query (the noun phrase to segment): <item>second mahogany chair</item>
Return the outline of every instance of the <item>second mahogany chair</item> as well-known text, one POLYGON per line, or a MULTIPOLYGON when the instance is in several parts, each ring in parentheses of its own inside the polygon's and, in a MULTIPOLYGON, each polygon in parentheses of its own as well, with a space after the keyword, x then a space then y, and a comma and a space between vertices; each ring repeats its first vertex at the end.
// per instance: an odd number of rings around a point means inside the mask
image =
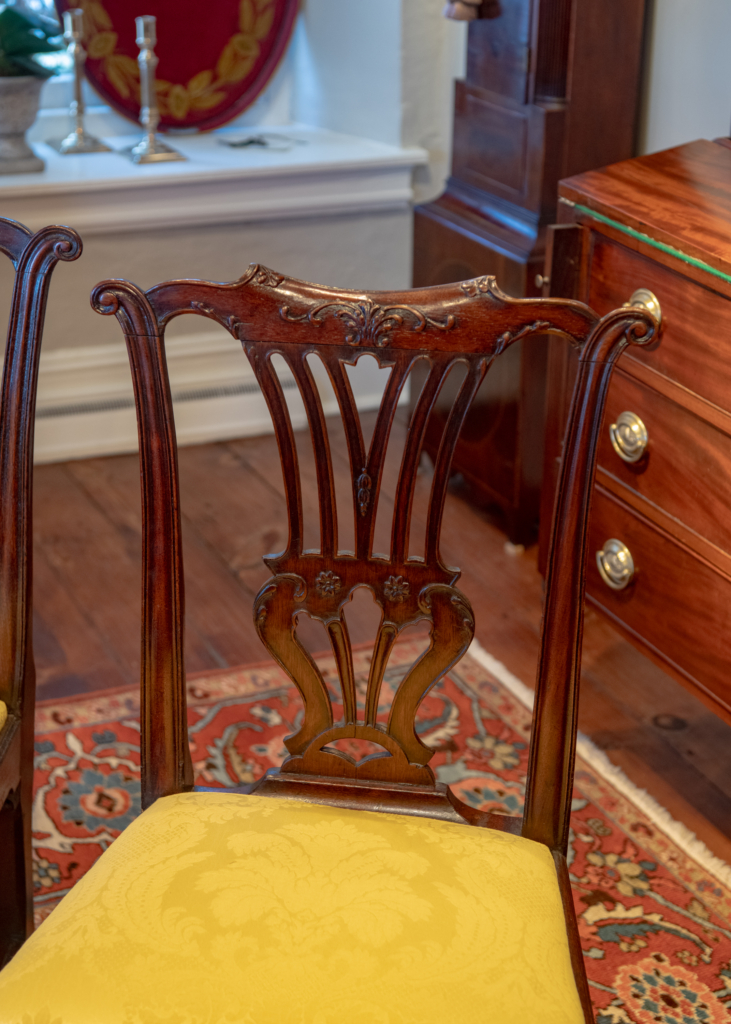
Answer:
POLYGON ((52 1019, 99 1024, 151 1021, 310 1024, 438 1024, 497 1021, 569 1024, 593 1020, 565 859, 574 764, 583 606, 586 527, 600 420, 612 366, 628 343, 650 343, 658 326, 645 310, 624 308, 599 320, 587 306, 565 300, 509 300, 490 278, 408 292, 366 294, 321 288, 254 266, 235 284, 173 281, 144 292, 126 281, 104 281, 92 295, 99 312, 116 315, 126 336, 134 378, 140 438, 143 514, 142 815, 116 840, 0 975, 0 1024, 45 1013, 52 1019), (469 601, 455 586, 460 572, 441 561, 439 537, 451 459, 465 414, 492 361, 522 337, 562 332, 580 349, 580 365, 556 503, 524 816, 520 818, 474 811, 434 780, 428 749, 415 732, 415 715, 424 696, 467 650, 475 629, 469 601), (287 550, 265 557, 272 576, 255 601, 254 616, 262 642, 299 688, 305 708, 300 727, 286 741, 289 759, 248 790, 194 789, 187 736, 183 643, 184 603, 176 441, 164 346, 165 324, 184 312, 216 319, 241 341, 269 405, 281 456, 289 524, 287 550), (373 538, 386 450, 398 401, 413 366, 421 358, 431 367, 411 418, 398 480, 389 554, 374 553, 373 538), (409 555, 410 521, 418 462, 429 414, 447 376, 457 364, 465 371, 435 462, 423 557, 409 555), (327 421, 308 357, 320 356, 337 397, 349 452, 355 551, 340 550, 327 421), (304 403, 316 458, 321 540, 318 551, 304 548, 302 491, 293 426, 273 357, 286 361, 304 403), (359 705, 344 608, 358 587, 368 587, 382 612, 364 699, 359 705), (371 441, 366 448, 346 366, 367 352, 390 372, 371 441), (386 704, 381 686, 393 643, 406 627, 424 619, 431 625, 430 642, 386 704), (302 613, 325 624, 337 666, 341 694, 336 702, 295 630, 302 613), (357 762, 334 746, 344 738, 368 740, 377 752, 357 762))
POLYGON ((0 966, 14 953, 33 927, 31 840, 35 682, 32 642, 32 487, 34 422, 40 351, 46 305, 52 273, 58 261, 75 260, 81 253, 81 240, 70 228, 49 226, 34 233, 15 221, 0 217, 0 251, 12 261, 15 272, 4 361, 0 410, 0 874, 0 966))

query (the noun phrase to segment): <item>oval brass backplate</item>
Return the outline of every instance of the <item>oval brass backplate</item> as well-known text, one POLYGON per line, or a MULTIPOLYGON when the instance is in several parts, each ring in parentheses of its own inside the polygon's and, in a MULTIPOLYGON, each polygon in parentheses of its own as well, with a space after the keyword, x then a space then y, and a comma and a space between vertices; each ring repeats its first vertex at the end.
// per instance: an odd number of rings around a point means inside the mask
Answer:
POLYGON ((649 439, 647 430, 641 418, 636 414, 630 411, 625 411, 618 416, 616 422, 610 425, 609 429, 610 439, 613 447, 618 456, 627 463, 636 463, 641 460, 646 451, 649 439))
POLYGON ((644 308, 654 316, 658 323, 662 323, 662 313, 659 301, 655 295, 651 290, 644 288, 638 288, 631 296, 628 302, 623 304, 623 308, 638 306, 644 308))
POLYGON ((606 541, 602 549, 596 553, 596 559, 599 572, 606 585, 612 589, 617 591, 625 589, 631 581, 635 573, 635 566, 633 558, 627 546, 621 541, 614 537, 606 541))

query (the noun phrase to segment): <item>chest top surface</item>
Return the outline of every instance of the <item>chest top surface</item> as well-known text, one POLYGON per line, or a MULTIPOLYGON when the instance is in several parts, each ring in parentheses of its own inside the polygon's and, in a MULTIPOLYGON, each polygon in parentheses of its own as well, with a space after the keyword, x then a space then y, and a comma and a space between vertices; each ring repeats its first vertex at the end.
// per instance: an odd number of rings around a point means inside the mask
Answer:
POLYGON ((654 241, 709 264, 725 274, 731 275, 731 148, 705 140, 698 140, 669 150, 621 162, 569 178, 560 183, 560 196, 575 204, 650 237, 654 241))

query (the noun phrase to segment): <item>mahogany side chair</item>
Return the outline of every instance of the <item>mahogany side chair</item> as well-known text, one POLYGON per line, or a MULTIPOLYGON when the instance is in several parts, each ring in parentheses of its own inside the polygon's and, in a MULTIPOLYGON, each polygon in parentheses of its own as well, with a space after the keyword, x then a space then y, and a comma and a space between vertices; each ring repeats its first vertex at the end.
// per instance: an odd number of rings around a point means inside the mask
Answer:
POLYGON ((74 260, 81 254, 81 242, 75 232, 65 227, 46 227, 34 234, 17 222, 0 217, 0 250, 13 262, 15 272, 4 360, 0 413, 0 863, 3 881, 0 885, 0 965, 10 958, 32 930, 31 807, 32 802, 35 676, 32 646, 32 479, 35 404, 42 331, 51 276, 58 260, 74 260))
POLYGON ((50 915, 0 975, 0 1024, 45 1019, 71 1024, 276 1024, 483 1024, 487 1021, 569 1024, 593 1020, 565 862, 573 775, 582 627, 586 528, 599 425, 612 367, 627 344, 648 344, 658 329, 649 313, 632 307, 598 318, 587 306, 567 300, 510 300, 489 277, 429 289, 365 294, 304 284, 253 264, 238 282, 169 281, 144 292, 126 281, 103 281, 92 294, 96 310, 117 316, 126 337, 134 379, 140 440, 143 520, 142 812, 50 915), (467 650, 475 630, 469 599, 455 587, 460 572, 441 561, 439 538, 452 452, 471 400, 496 357, 521 337, 566 334, 580 351, 580 364, 556 502, 524 817, 479 812, 463 804, 436 779, 414 725, 417 708, 428 691, 467 650), (289 524, 288 548, 264 558, 273 575, 255 598, 254 619, 264 646, 298 687, 305 708, 298 730, 286 740, 289 758, 254 786, 222 791, 194 787, 187 734, 183 645, 184 601, 176 440, 164 345, 165 325, 183 312, 218 320, 241 342, 268 403, 281 456, 289 524), (423 357, 431 367, 410 421, 398 481, 389 554, 376 554, 372 546, 384 457, 400 394, 415 361, 423 357), (419 456, 430 411, 450 370, 459 363, 467 371, 444 430, 434 469, 423 558, 409 556, 409 527, 419 456), (350 456, 355 551, 340 550, 327 422, 308 356, 321 358, 337 397, 350 456), (294 432, 273 356, 286 360, 304 402, 316 458, 321 541, 318 551, 304 548, 302 492, 294 432), (363 706, 358 704, 344 607, 358 587, 368 587, 382 612, 363 706), (368 449, 346 368, 366 352, 390 372, 368 449), (429 642, 385 708, 381 686, 392 646, 404 628, 423 619, 431 625, 429 642), (335 704, 316 664, 296 635, 298 614, 323 622, 337 663, 342 699, 335 704), (333 746, 344 737, 368 740, 377 751, 357 762, 333 746))

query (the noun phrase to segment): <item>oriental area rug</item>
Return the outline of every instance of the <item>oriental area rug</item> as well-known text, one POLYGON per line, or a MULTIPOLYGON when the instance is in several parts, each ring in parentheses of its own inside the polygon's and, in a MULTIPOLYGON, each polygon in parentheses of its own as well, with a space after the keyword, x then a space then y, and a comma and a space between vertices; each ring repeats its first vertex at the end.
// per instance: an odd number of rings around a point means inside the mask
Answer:
MULTIPOLYGON (((731 1012, 731 870, 616 768, 588 739, 580 738, 569 852, 570 871, 581 937, 598 1024, 722 1024, 731 1012)), ((37 921, 42 919, 140 810, 138 692, 131 689, 41 705, 37 713, 35 800, 33 819, 37 921)), ((530 690, 474 643, 469 653, 425 699, 419 711, 418 732, 435 753, 431 763, 438 777, 475 808, 521 814, 530 728, 530 690)), ((284 758, 283 738, 295 730, 302 707, 299 695, 279 667, 270 662, 188 679, 189 734, 197 784, 225 787, 252 781, 284 758)), ((394 648, 383 689, 392 691, 423 648, 423 641, 404 640, 394 648)), ((336 702, 339 689, 332 657, 317 659, 336 702)), ((355 671, 364 691, 371 652, 355 651, 355 671)), ((367 752, 360 744, 351 751, 357 760, 367 752)))

